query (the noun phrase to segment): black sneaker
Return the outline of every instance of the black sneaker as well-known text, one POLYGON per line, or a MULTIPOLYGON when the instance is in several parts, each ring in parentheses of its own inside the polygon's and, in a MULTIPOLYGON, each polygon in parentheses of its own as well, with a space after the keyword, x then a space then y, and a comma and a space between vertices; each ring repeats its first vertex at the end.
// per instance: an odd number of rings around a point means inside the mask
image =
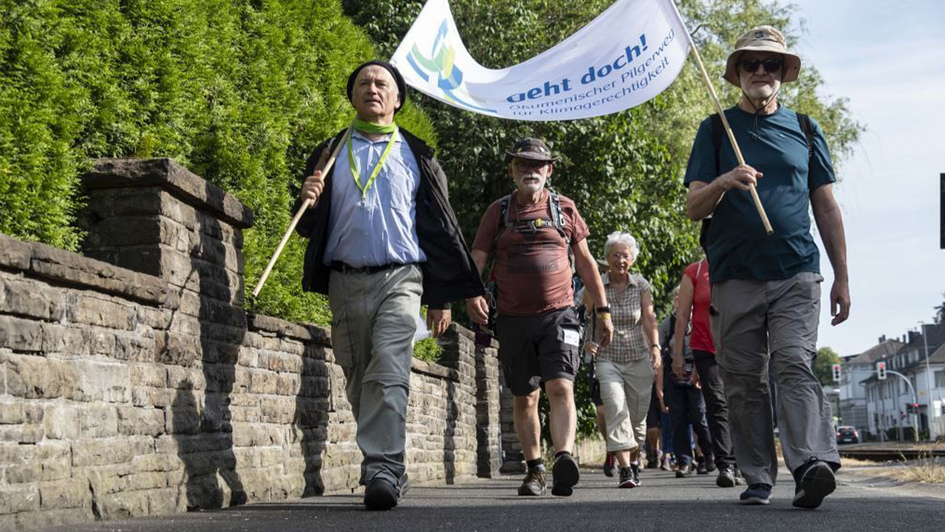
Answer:
POLYGON ((573 487, 579 482, 579 472, 578 465, 574 458, 567 452, 558 456, 555 461, 552 468, 553 481, 552 494, 559 496, 570 496, 573 492, 573 487))
POLYGON ((717 487, 727 488, 736 487, 735 469, 731 466, 726 466, 720 470, 716 481, 717 487))
POLYGON ((364 504, 367 510, 376 511, 385 511, 396 507, 400 496, 400 492, 397 487, 390 481, 385 478, 375 477, 370 483, 365 490, 364 499, 364 504))
POLYGON ((770 499, 772 486, 767 484, 759 483, 750 485, 740 496, 740 503, 748 505, 767 505, 770 503, 770 499))
POLYGON ((717 470, 717 467, 714 456, 710 456, 705 459, 706 469, 707 467, 707 472, 711 473, 717 470))
POLYGON ((640 486, 642 483, 639 477, 639 465, 637 464, 631 463, 631 471, 632 479, 635 485, 636 486, 640 486))
POLYGON ((825 462, 815 459, 811 459, 794 473, 797 480, 796 493, 793 502, 793 506, 801 508, 813 509, 819 507, 822 503, 824 498, 833 492, 836 488, 836 479, 832 468, 825 462))
POLYGON ((621 467, 619 470, 619 479, 618 488, 633 488, 637 485, 633 478, 633 470, 629 467, 621 467))
POLYGON ((613 477, 616 471, 615 460, 615 455, 612 453, 607 453, 607 456, 603 466, 603 471, 606 477, 613 477))
POLYGON ((709 473, 705 460, 701 460, 697 462, 697 464, 696 471, 698 475, 706 475, 709 473))
POLYGON ((678 469, 675 474, 676 478, 685 478, 691 476, 693 472, 693 466, 689 463, 681 463, 678 469))
POLYGON ((521 486, 518 488, 518 495, 523 496, 539 496, 544 494, 546 490, 546 477, 544 467, 529 468, 521 486))

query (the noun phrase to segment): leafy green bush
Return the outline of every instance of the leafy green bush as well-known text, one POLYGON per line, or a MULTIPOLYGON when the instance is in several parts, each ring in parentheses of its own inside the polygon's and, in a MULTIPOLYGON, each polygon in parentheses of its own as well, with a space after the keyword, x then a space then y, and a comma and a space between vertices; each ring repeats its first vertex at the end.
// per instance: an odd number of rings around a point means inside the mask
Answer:
MULTIPOLYGON (((78 193, 82 170, 96 157, 172 157, 201 176, 235 194, 256 213, 256 226, 245 234, 247 289, 254 285, 291 218, 292 192, 308 153, 318 142, 347 125, 354 113, 344 94, 347 77, 355 65, 374 56, 372 43, 341 12, 339 0, 0 0, 0 232, 69 249, 79 249, 82 235, 73 222, 82 203, 78 193)), ((293 238, 258 300, 249 302, 254 310, 297 321, 328 322, 328 313, 324 298, 299 293, 304 241, 293 238)), ((434 131, 422 113, 409 105, 397 118, 401 124, 428 141, 435 141, 434 131)))

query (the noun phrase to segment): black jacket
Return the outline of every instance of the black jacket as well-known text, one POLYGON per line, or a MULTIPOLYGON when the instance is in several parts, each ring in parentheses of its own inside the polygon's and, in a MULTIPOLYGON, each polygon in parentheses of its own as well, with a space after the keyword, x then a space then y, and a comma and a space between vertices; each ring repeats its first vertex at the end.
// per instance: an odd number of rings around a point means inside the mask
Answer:
MULTIPOLYGON (((444 172, 435 159, 433 152, 423 141, 401 128, 400 132, 417 160, 421 176, 416 198, 416 228, 419 244, 427 259, 421 266, 423 277, 422 303, 430 306, 444 308, 448 303, 484 294, 483 283, 464 240, 455 215, 448 201, 447 182, 444 172)), ((302 217, 296 231, 309 240, 305 255, 302 284, 305 291, 327 294, 331 269, 322 263, 328 238, 328 228, 332 191, 332 174, 330 168, 325 180, 325 185, 316 207, 307 211, 302 217)), ((327 141, 317 147, 308 158, 303 178, 312 174, 322 151, 329 145, 327 141)), ((332 147, 342 140, 344 130, 333 138, 332 147)), ((294 211, 298 209, 301 202, 297 201, 294 211)))

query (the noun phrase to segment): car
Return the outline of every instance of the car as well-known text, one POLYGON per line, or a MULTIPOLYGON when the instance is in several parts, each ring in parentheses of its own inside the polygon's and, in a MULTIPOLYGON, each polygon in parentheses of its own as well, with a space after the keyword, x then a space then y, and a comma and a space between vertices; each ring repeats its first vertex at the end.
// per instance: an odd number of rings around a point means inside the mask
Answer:
POLYGON ((836 440, 838 444, 849 443, 859 443, 859 435, 857 430, 852 426, 839 426, 836 431, 836 440))

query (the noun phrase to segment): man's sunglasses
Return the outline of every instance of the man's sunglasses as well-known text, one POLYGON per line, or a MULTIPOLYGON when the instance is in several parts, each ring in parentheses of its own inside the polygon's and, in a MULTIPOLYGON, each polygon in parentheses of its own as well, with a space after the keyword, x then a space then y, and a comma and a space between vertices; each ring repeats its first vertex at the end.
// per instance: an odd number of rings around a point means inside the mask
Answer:
POLYGON ((767 73, 775 73, 781 70, 783 64, 783 60, 770 58, 765 60, 755 59, 742 59, 739 64, 744 71, 748 73, 753 73, 757 71, 759 65, 762 65, 767 73))

